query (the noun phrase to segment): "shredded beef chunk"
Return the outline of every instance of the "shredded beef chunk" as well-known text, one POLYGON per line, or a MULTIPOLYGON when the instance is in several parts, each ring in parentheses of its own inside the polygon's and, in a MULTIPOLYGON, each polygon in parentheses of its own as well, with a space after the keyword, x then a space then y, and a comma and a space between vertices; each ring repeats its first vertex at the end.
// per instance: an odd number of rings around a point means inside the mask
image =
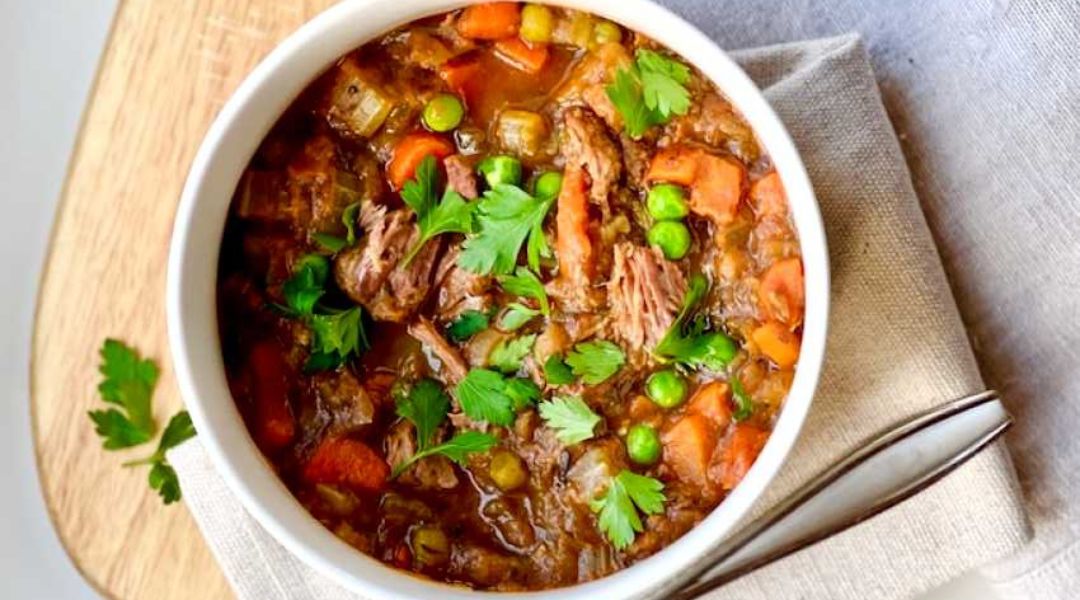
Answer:
POLYGON ((561 145, 561 151, 566 158, 567 164, 583 167, 590 179, 589 194, 590 201, 599 207, 604 221, 611 217, 611 195, 619 181, 622 171, 622 163, 619 147, 610 137, 602 120, 591 110, 581 107, 570 107, 564 115, 564 133, 561 145))
POLYGON ((443 163, 446 171, 448 187, 467 199, 475 199, 479 196, 477 181, 472 165, 466 157, 460 154, 456 154, 444 159, 443 163))
POLYGON ((665 260, 659 249, 636 246, 627 242, 615 246, 613 274, 608 286, 611 309, 610 315, 614 332, 631 348, 651 349, 661 340, 676 318, 687 288, 686 280, 676 263, 665 260))
POLYGON ((460 246, 455 245, 445 253, 436 270, 434 295, 436 304, 435 312, 439 320, 448 322, 459 316, 466 310, 476 310, 485 312, 492 307, 492 281, 491 277, 476 274, 460 267, 457 263, 460 252, 460 246))
POLYGON ((455 384, 463 379, 468 371, 468 366, 458 349, 451 345, 438 331, 431 321, 423 317, 419 317, 416 322, 409 326, 408 333, 422 344, 438 361, 439 365, 436 370, 447 384, 455 384))
POLYGON ((407 267, 400 264, 404 256, 419 238, 419 233, 413 223, 410 211, 403 209, 387 212, 386 208, 368 203, 361 207, 360 224, 365 234, 360 244, 343 252, 334 262, 334 274, 338 285, 348 296, 368 309, 375 319, 404 323, 427 297, 434 272, 435 260, 442 240, 435 240, 428 243, 407 267))
MULTIPOLYGON (((452 463, 443 456, 431 456, 419 460, 413 468, 400 476, 400 481, 405 484, 426 490, 445 490, 455 488, 459 482, 452 463)), ((413 457, 417 450, 414 427, 406 421, 400 421, 391 428, 385 438, 387 461, 392 467, 402 463, 413 457)))

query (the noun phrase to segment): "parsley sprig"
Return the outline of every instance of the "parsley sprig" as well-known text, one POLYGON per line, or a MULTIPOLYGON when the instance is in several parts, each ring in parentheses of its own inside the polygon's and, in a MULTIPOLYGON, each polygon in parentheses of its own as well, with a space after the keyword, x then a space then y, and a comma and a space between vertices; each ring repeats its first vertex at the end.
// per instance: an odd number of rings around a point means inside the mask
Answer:
POLYGON ((362 310, 360 306, 343 309, 330 308, 320 303, 325 294, 329 276, 329 260, 318 254, 309 254, 302 257, 295 265, 293 275, 284 283, 282 292, 286 302, 286 306, 276 305, 285 315, 302 320, 307 324, 313 335, 310 354, 304 369, 309 372, 336 368, 353 356, 370 347, 364 327, 362 310))
POLYGON ((523 266, 519 266, 513 275, 504 275, 499 277, 499 281, 504 290, 511 294, 535 300, 539 306, 539 310, 530 307, 518 302, 514 302, 508 305, 499 322, 499 326, 506 331, 513 331, 525 325, 532 319, 541 314, 546 316, 550 314, 550 304, 543 284, 537 276, 529 269, 523 266))
POLYGON ((478 204, 476 212, 477 232, 466 239, 457 263, 464 269, 479 274, 508 274, 514 271, 522 245, 527 243, 527 262, 534 271, 539 270, 541 256, 551 256, 551 251, 543 231, 544 218, 557 198, 535 198, 516 186, 505 184, 497 184, 491 189, 487 190, 478 204))
POLYGON ((577 344, 566 356, 565 361, 574 375, 581 378, 584 383, 591 385, 602 383, 615 374, 626 362, 625 355, 619 346, 607 340, 597 340, 577 344))
POLYGON ((169 504, 179 500, 182 496, 177 475, 174 469, 167 461, 166 452, 194 436, 196 432, 189 414, 186 410, 182 410, 172 417, 163 432, 156 451, 148 457, 138 460, 124 463, 123 467, 131 467, 143 465, 150 465, 148 480, 150 487, 158 492, 164 504, 169 504))
POLYGON ((490 434, 474 431, 465 431, 457 434, 447 442, 416 452, 413 456, 394 467, 391 472, 392 479, 398 476, 416 462, 426 457, 436 455, 443 455, 459 465, 465 465, 468 456, 475 453, 484 452, 495 446, 498 442, 498 438, 490 434))
POLYGON ((621 550, 629 546, 634 540, 636 533, 644 531, 638 511, 648 514, 657 514, 662 512, 666 498, 663 493, 664 484, 653 478, 636 474, 628 470, 623 470, 613 478, 604 494, 590 502, 589 506, 594 513, 598 513, 598 524, 600 529, 616 549, 621 550))
POLYGON ((97 388, 103 401, 118 407, 105 410, 89 411, 89 416, 96 425, 95 431, 103 438, 103 448, 112 450, 134 446, 149 441, 157 430, 152 414, 151 397, 159 376, 159 369, 151 359, 144 359, 133 349, 115 339, 106 339, 100 351, 101 361, 99 371, 104 378, 97 388))
POLYGON ((434 445, 436 431, 446 419, 450 408, 450 400, 438 383, 430 379, 421 379, 412 388, 405 397, 399 400, 397 406, 397 414, 412 423, 416 429, 417 437, 417 451, 409 458, 394 466, 390 476, 394 479, 422 458, 435 455, 442 455, 463 466, 469 454, 486 451, 499 442, 496 437, 485 433, 470 431, 459 433, 445 443, 434 445))
POLYGON ((405 256, 402 264, 407 267, 428 241, 441 234, 448 233, 460 233, 467 234, 473 232, 473 214, 478 204, 470 202, 447 186, 440 200, 436 199, 438 179, 436 160, 433 155, 428 155, 418 165, 413 179, 404 184, 401 194, 402 200, 415 212, 420 233, 420 238, 405 256))
MULTIPOLYGON (((103 438, 103 447, 109 451, 135 446, 150 441, 156 432, 156 424, 152 412, 151 399, 160 373, 153 360, 142 358, 136 350, 115 339, 106 339, 100 351, 102 361, 98 369, 104 378, 97 387, 103 401, 120 407, 88 412, 95 425, 95 432, 103 438)), ((166 505, 182 498, 176 471, 168 464, 165 453, 196 434, 187 411, 181 411, 172 417, 163 432, 156 451, 148 458, 127 462, 123 466, 150 465, 149 483, 159 494, 166 505)))
POLYGON ((523 365, 524 360, 532 350, 537 337, 536 333, 515 338, 505 339, 497 343, 490 353, 488 359, 488 365, 506 374, 516 373, 523 365))
POLYGON ((578 394, 573 396, 557 397, 549 401, 541 402, 538 406, 539 414, 549 427, 553 429, 557 438, 564 444, 571 445, 579 443, 593 437, 596 425, 600 423, 601 417, 594 412, 590 408, 578 394))
POLYGON ((708 292, 708 283, 704 276, 697 274, 691 278, 681 311, 675 321, 653 351, 655 357, 663 362, 676 362, 691 368, 705 367, 715 371, 721 370, 736 357, 738 349, 735 341, 720 331, 708 331, 708 320, 702 315, 692 318, 694 310, 708 292))
POLYGON ((516 411, 535 403, 540 397, 540 390, 533 381, 524 378, 508 377, 495 370, 480 368, 474 368, 457 384, 454 393, 463 411, 469 418, 502 426, 509 426, 513 421, 516 411))
POLYGON ((490 317, 489 313, 482 311, 470 309, 464 311, 448 326, 446 331, 447 335, 452 341, 460 343, 465 341, 480 332, 488 328, 490 324, 490 317))
POLYGON ((737 422, 743 421, 749 418, 753 413, 753 403, 752 399, 737 377, 732 376, 729 381, 732 392, 732 396, 735 402, 736 409, 732 414, 732 419, 737 422))
POLYGON ((357 222, 357 217, 360 205, 359 201, 350 204, 343 210, 341 220, 346 229, 346 237, 342 238, 325 232, 317 232, 312 235, 312 239, 328 252, 334 254, 354 245, 357 240, 356 230, 357 222))
POLYGON ((652 50, 638 49, 633 64, 617 71, 613 82, 604 90, 624 120, 624 131, 631 137, 639 138, 650 126, 667 123, 673 115, 685 115, 691 105, 689 92, 685 85, 690 81, 691 73, 689 67, 683 63, 652 50))

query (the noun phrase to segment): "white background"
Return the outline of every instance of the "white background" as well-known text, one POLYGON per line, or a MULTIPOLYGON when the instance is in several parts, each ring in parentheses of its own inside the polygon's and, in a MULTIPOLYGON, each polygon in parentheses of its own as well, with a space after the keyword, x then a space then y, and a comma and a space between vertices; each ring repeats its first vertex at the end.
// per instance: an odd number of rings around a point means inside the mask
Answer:
MULTIPOLYGON (((28 397, 29 349, 37 287, 54 214, 83 110, 112 19, 117 0, 0 0, 0 133, 0 313, 0 387, 7 395, 0 411, 0 586, 4 599, 72 599, 96 597, 72 567, 48 521, 37 480, 30 437, 28 397)), ((926 596, 925 600, 991 600, 993 594, 978 578, 966 577, 926 596)))

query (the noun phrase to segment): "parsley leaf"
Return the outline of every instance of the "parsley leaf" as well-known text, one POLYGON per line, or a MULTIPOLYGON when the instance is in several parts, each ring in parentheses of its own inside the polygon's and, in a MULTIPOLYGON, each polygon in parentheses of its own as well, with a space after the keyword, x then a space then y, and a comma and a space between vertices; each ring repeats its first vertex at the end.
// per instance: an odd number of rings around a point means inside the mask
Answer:
POLYGON ((708 290, 708 282, 702 275, 697 274, 692 277, 679 315, 666 334, 653 350, 653 355, 663 362, 677 362, 692 368, 706 367, 712 370, 722 370, 735 356, 739 348, 730 337, 719 331, 707 331, 707 320, 701 316, 691 320, 690 316, 697 305, 705 296, 708 290))
POLYGON ((538 407, 539 413, 549 427, 556 431, 556 436, 563 444, 570 445, 576 444, 593 437, 595 427, 601 421, 601 417, 591 410, 579 395, 558 397, 550 401, 540 403, 538 407))
POLYGON ((514 331, 524 326, 531 320, 542 313, 538 310, 530 308, 520 303, 515 302, 508 305, 506 310, 503 314, 499 321, 499 327, 504 330, 510 332, 514 331))
POLYGON ((445 443, 430 447, 417 452, 410 458, 395 466, 390 475, 391 479, 395 478, 420 459, 433 455, 440 454, 460 465, 464 465, 470 454, 487 451, 498 443, 498 438, 490 434, 474 431, 465 431, 457 434, 445 443))
POLYGON ((104 377, 98 388, 103 401, 121 407, 88 412, 95 425, 95 430, 103 439, 103 447, 110 450, 129 447, 149 441, 156 431, 151 405, 151 397, 159 376, 159 369, 152 360, 141 358, 137 351, 114 339, 107 339, 100 350, 101 362, 99 370, 104 377))
POLYGON ((360 202, 355 202, 346 206, 342 213, 342 222, 346 229, 347 234, 345 240, 347 246, 355 245, 357 241, 356 227, 357 227, 360 202))
POLYGON ((513 421, 515 412, 540 398, 539 388, 530 380, 522 378, 509 378, 494 370, 479 368, 473 368, 457 385, 454 391, 463 411, 469 418, 508 427, 513 421))
POLYGON ((196 431, 186 410, 182 410, 171 418, 164 431, 155 452, 149 457, 139 460, 127 462, 122 466, 129 467, 143 465, 151 465, 148 475, 148 480, 150 487, 158 492, 164 504, 169 504, 179 500, 182 496, 177 475, 175 471, 167 461, 166 452, 196 435, 196 431))
POLYGON ((486 312, 470 309, 462 312, 447 328, 446 332, 449 338, 455 342, 464 342, 474 335, 487 328, 490 323, 490 316, 486 312))
POLYGON ((533 348, 537 335, 532 334, 498 342, 491 352, 488 358, 488 364, 504 373, 513 373, 518 371, 522 366, 525 358, 533 348))
POLYGON ((305 367, 308 372, 335 367, 345 362, 350 356, 370 347, 362 321, 362 309, 358 306, 340 311, 333 311, 328 314, 317 314, 311 315, 308 322, 313 335, 312 346, 312 353, 305 367))
POLYGON ((406 419, 412 423, 416 430, 418 449, 422 451, 431 445, 438 428, 445 420, 450 409, 450 400, 440 386, 434 380, 425 378, 418 381, 404 398, 397 403, 396 411, 399 416, 406 419))
POLYGON ((502 275, 498 279, 501 286, 508 293, 536 300, 539 304, 541 313, 546 316, 550 314, 550 306, 544 286, 540 279, 526 267, 518 267, 513 275, 502 275))
POLYGON ((345 239, 329 234, 321 232, 317 232, 312 234, 314 241, 325 250, 331 254, 335 254, 346 248, 349 244, 345 239))
POLYGON ((616 373, 625 363, 625 353, 615 344, 604 339, 578 344, 567 355, 565 361, 569 366, 575 376, 581 377, 586 384, 595 385, 603 382, 616 373))
POLYGON ((463 269, 480 274, 510 274, 514 269, 523 243, 528 239, 528 262, 535 268, 539 268, 539 257, 550 252, 542 228, 544 219, 556 198, 537 199, 515 186, 507 184, 496 184, 493 188, 486 191, 477 208, 478 232, 465 240, 458 262, 463 269))
POLYGON ((325 257, 317 254, 308 254, 301 258, 294 267, 293 275, 284 283, 282 291, 286 302, 286 307, 279 307, 290 316, 299 317, 304 317, 312 315, 316 305, 325 292, 324 288, 329 275, 329 263, 325 257))
POLYGON ((544 362, 543 369, 546 382, 550 385, 561 385, 574 383, 575 377, 570 367, 561 356, 553 354, 544 362))
POLYGON ((662 482, 652 478, 636 474, 628 470, 623 470, 612 479, 606 491, 601 497, 590 501, 590 508, 594 513, 598 513, 598 525, 616 550, 626 549, 633 541, 636 533, 644 530, 638 511, 648 514, 657 514, 663 512, 663 505, 666 499, 663 493, 664 486, 662 482))
POLYGON ((632 137, 639 138, 650 126, 667 123, 673 115, 687 114, 691 104, 689 91, 685 86, 690 80, 691 72, 688 66, 677 60, 647 49, 637 49, 634 64, 617 71, 613 82, 604 89, 623 119, 625 132, 632 137))
POLYGON ((402 264, 407 267, 426 243, 438 235, 445 233, 471 233, 473 229, 473 214, 477 204, 468 201, 454 190, 447 188, 440 201, 436 202, 436 191, 437 177, 436 160, 433 155, 427 155, 418 166, 414 179, 406 182, 400 196, 416 214, 420 237, 409 252, 405 256, 402 264))
POLYGON ((737 422, 743 421, 749 418, 753 412, 753 403, 751 398, 746 391, 739 380, 735 377, 731 377, 729 382, 736 405, 736 409, 732 415, 732 419, 737 422))

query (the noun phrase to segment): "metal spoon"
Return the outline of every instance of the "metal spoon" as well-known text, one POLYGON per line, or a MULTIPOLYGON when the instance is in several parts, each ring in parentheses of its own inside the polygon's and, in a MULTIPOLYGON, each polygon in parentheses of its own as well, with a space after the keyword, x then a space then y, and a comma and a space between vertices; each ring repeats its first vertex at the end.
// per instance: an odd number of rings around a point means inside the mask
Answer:
POLYGON ((995 391, 986 391, 956 400, 916 416, 879 435, 808 483, 787 499, 716 546, 692 566, 642 597, 648 599, 689 600, 700 596, 738 577, 863 521, 917 493, 953 470, 1003 433, 1012 421, 995 391))

